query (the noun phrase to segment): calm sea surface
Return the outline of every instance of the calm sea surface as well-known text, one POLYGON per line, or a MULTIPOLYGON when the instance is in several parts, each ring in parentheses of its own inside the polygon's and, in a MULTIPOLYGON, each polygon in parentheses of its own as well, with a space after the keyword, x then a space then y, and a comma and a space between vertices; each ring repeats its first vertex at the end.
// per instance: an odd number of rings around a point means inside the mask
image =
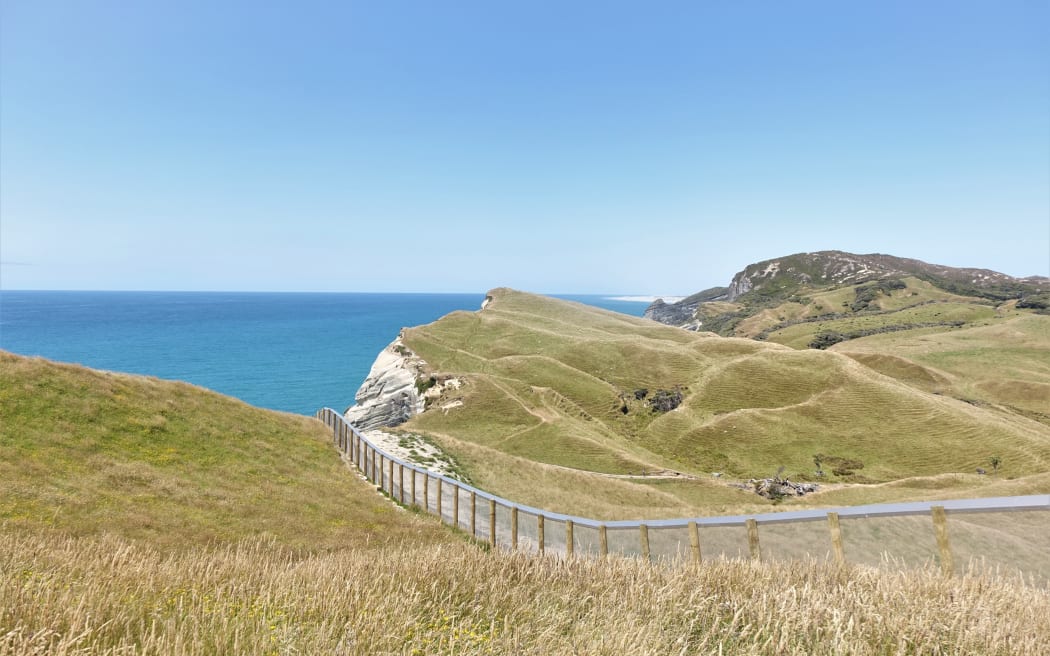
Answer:
MULTIPOLYGON (((341 410, 350 405, 378 352, 395 338, 402 327, 426 324, 454 310, 477 310, 484 294, 239 293, 186 292, 71 292, 1 291, 0 296, 0 348, 23 355, 34 355, 108 370, 129 372, 191 382, 241 399, 253 405, 310 415, 324 405, 341 410)), ((565 296, 570 299, 639 317, 644 311, 646 303, 617 301, 601 296, 565 296)))

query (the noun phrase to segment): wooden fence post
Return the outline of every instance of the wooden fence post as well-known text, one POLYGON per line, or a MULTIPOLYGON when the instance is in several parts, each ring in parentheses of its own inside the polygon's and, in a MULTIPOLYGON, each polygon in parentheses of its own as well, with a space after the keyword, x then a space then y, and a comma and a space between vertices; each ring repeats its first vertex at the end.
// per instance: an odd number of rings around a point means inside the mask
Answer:
POLYGON ((411 505, 416 505, 416 500, 417 496, 416 491, 416 473, 417 473, 414 469, 410 469, 411 475, 410 489, 411 493, 411 505))
POLYGON ((390 496, 395 499, 394 492, 394 462, 392 458, 388 462, 388 472, 389 486, 390 496))
POLYGON ((940 557, 941 566, 942 570, 946 576, 954 576, 954 566, 953 557, 950 546, 949 539, 946 513, 944 507, 938 505, 931 508, 933 520, 940 557))
POLYGON ((689 537, 692 560, 695 563, 699 563, 702 561, 702 557, 699 538, 698 526, 695 521, 690 521, 688 524, 689 537))
POLYGON ((836 561, 840 566, 845 564, 845 558, 840 525, 838 512, 829 512, 827 515, 829 528, 834 556, 836 561))
POLYGON ((518 507, 511 507, 511 542, 512 550, 517 550, 518 546, 518 507))
POLYGON ((539 553, 543 553, 545 549, 545 539, 544 532, 545 528, 544 523, 545 518, 542 514, 537 516, 537 531, 538 549, 539 553))
POLYGON ((424 471, 423 489, 422 493, 423 497, 423 503, 422 505, 425 512, 429 513, 429 473, 424 471))
POLYGON ((442 513, 443 509, 442 498, 442 487, 443 487, 441 478, 436 478, 436 508, 439 519, 439 521, 443 522, 443 517, 442 513))
POLYGON ((566 557, 572 557, 574 553, 574 525, 573 520, 569 519, 565 520, 566 536, 566 557))
POLYGON ((639 525, 639 533, 641 552, 644 559, 648 561, 650 560, 650 548, 648 530, 648 526, 643 523, 639 525))
POLYGON ((372 453, 372 480, 374 484, 377 480, 377 468, 379 456, 378 457, 378 452, 375 447, 371 447, 372 453))
POLYGON ((399 462, 399 485, 398 483, 399 491, 399 498, 401 505, 405 505, 405 498, 404 475, 404 464, 399 462))
POLYGON ((599 547, 600 553, 603 558, 608 556, 608 544, 607 527, 604 523, 599 526, 599 547))
POLYGON ((470 531, 472 538, 476 538, 477 535, 476 530, 476 492, 471 491, 470 496, 470 510, 471 514, 470 523, 470 531))
POLYGON ((746 522, 748 538, 749 550, 751 559, 756 560, 761 560, 761 554, 757 521, 750 517, 746 522))
POLYGON ((452 525, 459 530, 459 520, 460 490, 459 485, 453 484, 453 512, 452 510, 453 518, 452 525))
POLYGON ((489 506, 489 541, 492 547, 496 547, 496 503, 495 499, 490 499, 489 506))

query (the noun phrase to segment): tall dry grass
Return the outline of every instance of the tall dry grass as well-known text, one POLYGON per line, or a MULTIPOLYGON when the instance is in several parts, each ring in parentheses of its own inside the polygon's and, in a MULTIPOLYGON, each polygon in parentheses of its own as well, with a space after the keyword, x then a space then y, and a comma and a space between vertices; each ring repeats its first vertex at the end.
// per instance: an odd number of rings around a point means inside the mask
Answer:
POLYGON ((948 581, 935 571, 889 572, 858 568, 832 570, 813 564, 776 565, 746 562, 722 562, 669 569, 631 560, 569 561, 481 551, 458 545, 410 545, 380 549, 366 545, 335 552, 307 553, 259 541, 165 552, 117 538, 72 538, 55 532, 0 531, 0 655, 47 654, 611 654, 1050 654, 1050 593, 1005 578, 974 573, 948 581))

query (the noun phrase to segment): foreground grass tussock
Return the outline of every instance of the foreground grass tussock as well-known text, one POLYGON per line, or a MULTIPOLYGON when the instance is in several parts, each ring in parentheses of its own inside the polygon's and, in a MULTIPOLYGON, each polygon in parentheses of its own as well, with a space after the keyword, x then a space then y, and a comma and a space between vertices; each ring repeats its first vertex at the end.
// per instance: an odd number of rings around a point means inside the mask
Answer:
POLYGON ((405 545, 379 550, 366 546, 325 553, 307 553, 262 540, 168 552, 114 537, 71 537, 55 532, 6 530, 0 531, 0 654, 322 654, 696 654, 1041 654, 1050 653, 1050 594, 1004 578, 977 574, 947 580, 932 570, 894 573, 865 569, 832 570, 813 564, 776 565, 745 562, 724 562, 668 569, 630 560, 568 561, 478 551, 460 545, 405 545))

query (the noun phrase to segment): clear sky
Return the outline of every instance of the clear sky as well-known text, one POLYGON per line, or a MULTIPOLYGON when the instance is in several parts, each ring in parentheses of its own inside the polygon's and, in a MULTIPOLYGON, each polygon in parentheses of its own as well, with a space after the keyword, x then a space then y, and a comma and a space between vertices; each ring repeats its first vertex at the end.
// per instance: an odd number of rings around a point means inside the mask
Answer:
POLYGON ((499 285, 550 293, 688 293, 723 283, 750 262, 802 251, 882 252, 955 266, 979 266, 1021 276, 1050 274, 1050 2, 1009 0, 969 1, 557 2, 261 2, 0 0, 0 287, 7 289, 309 290, 326 291, 482 291, 499 285))

